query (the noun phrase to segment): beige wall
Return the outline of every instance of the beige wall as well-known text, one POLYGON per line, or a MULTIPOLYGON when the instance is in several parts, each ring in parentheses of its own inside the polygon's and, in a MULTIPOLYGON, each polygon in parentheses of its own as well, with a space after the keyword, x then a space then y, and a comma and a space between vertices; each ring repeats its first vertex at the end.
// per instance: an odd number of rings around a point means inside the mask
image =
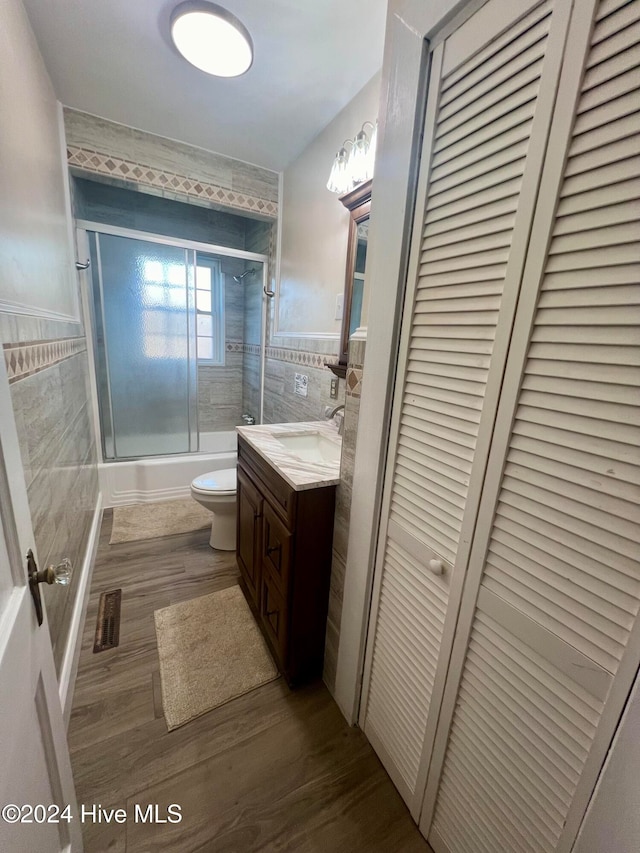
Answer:
POLYGON ((63 170, 58 104, 22 5, 16 0, 0 0, 0 53, 1 59, 0 92, 0 300, 77 318, 78 305, 66 212, 66 176, 63 170))
POLYGON ((340 333, 341 323, 335 319, 336 296, 343 291, 344 285, 349 215, 335 194, 325 188, 334 157, 345 139, 354 137, 365 121, 374 121, 377 117, 381 75, 377 74, 315 139, 285 172, 283 185, 281 263, 277 321, 275 333, 297 336, 340 333))

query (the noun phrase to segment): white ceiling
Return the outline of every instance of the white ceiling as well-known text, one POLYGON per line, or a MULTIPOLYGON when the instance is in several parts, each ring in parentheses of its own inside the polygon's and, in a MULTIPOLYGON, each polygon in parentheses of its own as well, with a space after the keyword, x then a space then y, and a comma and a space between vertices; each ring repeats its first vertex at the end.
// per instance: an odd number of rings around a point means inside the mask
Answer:
POLYGON ((275 170, 284 169, 374 75, 381 65, 387 0, 217 0, 244 23, 253 37, 255 53, 253 67, 242 77, 231 79, 214 78, 190 66, 171 45, 168 34, 169 15, 179 0, 23 0, 58 97, 65 105, 143 130, 182 141, 275 170))

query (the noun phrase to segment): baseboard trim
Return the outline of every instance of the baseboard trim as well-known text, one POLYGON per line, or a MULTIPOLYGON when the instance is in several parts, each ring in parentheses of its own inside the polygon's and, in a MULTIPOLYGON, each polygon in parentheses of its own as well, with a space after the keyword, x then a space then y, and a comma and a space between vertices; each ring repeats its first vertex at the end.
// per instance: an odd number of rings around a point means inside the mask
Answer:
POLYGON ((59 694, 65 727, 69 725, 75 682, 78 666, 92 575, 95 561, 103 512, 102 494, 99 492, 81 570, 80 583, 76 598, 66 646, 59 679, 59 694))

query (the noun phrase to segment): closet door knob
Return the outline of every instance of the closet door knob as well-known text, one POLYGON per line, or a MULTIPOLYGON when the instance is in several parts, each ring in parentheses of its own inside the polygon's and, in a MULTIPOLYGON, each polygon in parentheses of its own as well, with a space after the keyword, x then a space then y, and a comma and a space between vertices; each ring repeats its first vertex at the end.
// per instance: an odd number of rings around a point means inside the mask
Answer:
POLYGON ((444 566, 442 561, 437 559, 433 559, 429 561, 428 567, 431 572, 436 575, 441 575, 444 570, 444 566))

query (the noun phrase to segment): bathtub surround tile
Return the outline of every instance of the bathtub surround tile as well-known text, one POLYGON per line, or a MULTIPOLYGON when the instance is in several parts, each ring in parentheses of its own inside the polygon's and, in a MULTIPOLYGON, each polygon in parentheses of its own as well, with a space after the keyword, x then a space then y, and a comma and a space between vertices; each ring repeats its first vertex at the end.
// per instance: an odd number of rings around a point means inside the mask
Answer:
POLYGON ((169 198, 166 192, 162 197, 135 191, 130 187, 122 188, 98 180, 79 177, 73 178, 73 210, 77 219, 157 234, 243 250, 246 242, 245 234, 247 223, 254 224, 252 220, 238 214, 185 203, 169 198))
POLYGON ((272 241, 275 240, 277 225, 274 223, 253 219, 246 221, 245 236, 245 249, 254 253, 269 255, 272 241))
POLYGON ((173 199, 241 211, 265 218, 278 218, 278 174, 270 171, 188 145, 123 126, 76 111, 64 108, 68 166, 82 172, 108 176, 144 192, 160 195, 166 194, 173 199))
POLYGON ((261 366, 260 347, 253 347, 253 345, 244 345, 246 348, 244 352, 243 365, 242 392, 242 412, 253 416, 257 422, 259 421, 260 409, 260 382, 261 366), (255 349, 255 352, 247 351, 248 348, 255 349))
POLYGON ((366 340, 355 339, 350 342, 346 382, 345 411, 340 473, 341 479, 336 492, 336 506, 334 520, 333 554, 327 627, 323 679, 329 690, 333 695, 335 684, 345 575, 348 552, 348 541, 355 455, 364 359, 366 348, 366 340))
POLYGON ((225 364, 217 366, 202 364, 198 364, 198 423, 200 432, 208 432, 232 430, 241 423, 242 403, 243 350, 241 342, 227 341, 225 347, 225 364))

